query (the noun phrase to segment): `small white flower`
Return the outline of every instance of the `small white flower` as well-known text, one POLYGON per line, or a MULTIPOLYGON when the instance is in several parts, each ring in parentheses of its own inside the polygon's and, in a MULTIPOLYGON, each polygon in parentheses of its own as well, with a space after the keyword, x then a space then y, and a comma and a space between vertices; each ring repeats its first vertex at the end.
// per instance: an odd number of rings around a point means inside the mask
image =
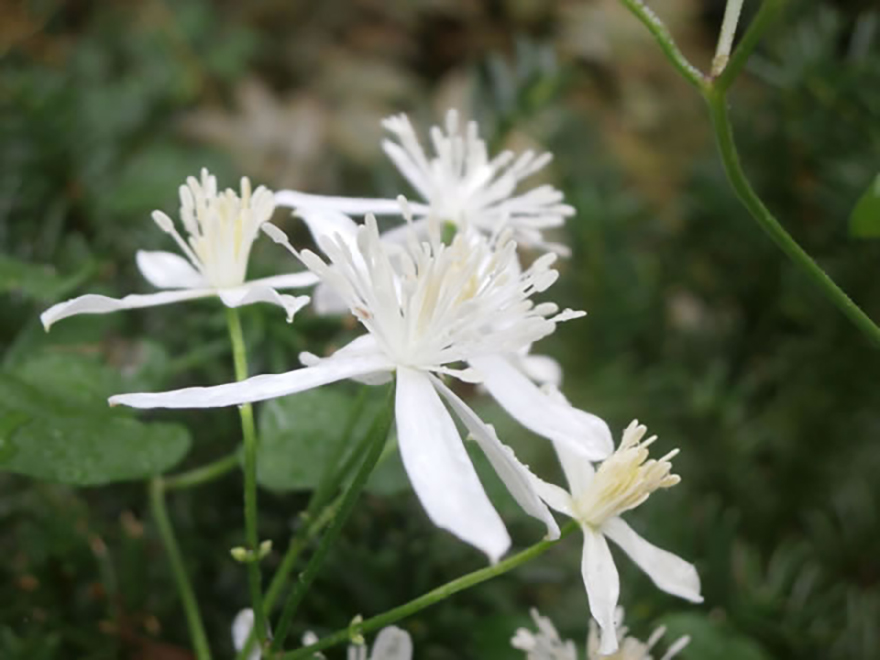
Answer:
MULTIPOLYGON (((565 218, 574 214, 574 209, 563 202, 563 194, 552 186, 544 185, 522 192, 517 192, 523 181, 545 167, 553 159, 550 153, 536 154, 529 150, 519 155, 507 150, 490 160, 485 141, 480 138, 477 122, 471 121, 462 126, 457 110, 451 109, 446 114, 445 130, 438 126, 432 127, 429 133, 435 154, 427 156, 407 116, 403 114, 386 118, 382 124, 394 138, 383 140, 382 148, 423 200, 424 204, 412 204, 412 211, 419 218, 416 222, 416 230, 424 233, 429 216, 442 223, 450 223, 464 231, 474 231, 493 236, 509 226, 513 231, 518 244, 568 254, 566 246, 545 242, 543 230, 563 226, 565 218)), ((308 211, 333 211, 351 214, 373 213, 399 215, 401 210, 394 200, 319 196, 286 190, 276 193, 277 204, 299 209, 310 226, 321 221, 320 214, 312 215, 308 211)), ((388 231, 388 239, 399 238, 402 229, 388 231)))
MULTIPOLYGON (((504 525, 482 487, 453 420, 443 403, 444 399, 472 435, 519 504, 528 513, 544 522, 551 537, 559 536, 558 525, 533 488, 538 481, 478 416, 437 377, 445 375, 472 382, 484 374, 489 382, 503 376, 505 356, 553 332, 557 322, 580 315, 550 303, 534 304, 532 295, 546 290, 556 279, 553 253, 544 256, 513 278, 509 265, 516 258, 515 245, 505 232, 495 245, 459 233, 449 246, 436 239, 393 252, 380 238, 375 218, 369 216, 354 238, 339 233, 320 242, 329 264, 308 250, 297 256, 332 287, 368 332, 328 358, 319 360, 306 356, 307 367, 281 374, 257 376, 239 383, 153 394, 130 394, 111 397, 111 403, 143 408, 199 408, 229 406, 284 396, 348 378, 365 379, 375 382, 396 372, 396 421, 401 457, 416 494, 433 522, 486 553, 495 562, 511 544, 504 525)), ((526 416, 538 427, 585 458, 602 459, 610 453, 611 443, 571 407, 551 400, 523 375, 513 383, 489 386, 526 411, 526 416)), ((282 231, 268 224, 264 230, 297 255, 282 231)))
POLYGON ((349 645, 347 651, 347 660, 412 660, 413 646, 410 635, 400 628, 391 625, 381 630, 377 635, 373 643, 372 650, 368 652, 367 645, 349 645))
POLYGON ((650 544, 638 535, 619 515, 642 504, 656 489, 672 487, 681 479, 671 473, 670 459, 679 452, 674 450, 658 460, 648 459, 648 448, 656 439, 655 435, 642 442, 647 429, 634 420, 626 429, 618 449, 595 469, 589 462, 571 453, 566 446, 554 443, 571 492, 541 481, 535 486, 549 506, 579 521, 584 535, 582 573, 592 614, 601 628, 600 653, 607 654, 617 651, 618 641, 615 631, 620 622, 615 617, 619 594, 619 578, 606 538, 610 538, 626 552, 660 589, 696 603, 702 602, 699 577, 693 565, 671 553, 650 544))
MULTIPOLYGON (((653 660, 652 651, 665 634, 666 630, 665 626, 657 627, 645 642, 628 635, 628 628, 622 624, 624 617, 624 609, 618 606, 615 617, 619 623, 615 633, 618 643, 618 650, 610 655, 601 653, 600 633, 594 620, 590 620, 590 628, 587 643, 587 660, 653 660)), ((671 660, 690 643, 690 637, 686 635, 679 638, 671 645, 659 660, 671 660)))
MULTIPOLYGON (((537 626, 536 633, 524 628, 518 629, 511 643, 514 648, 524 651, 528 660, 577 660, 578 656, 572 640, 562 640, 550 619, 542 616, 533 608, 531 614, 537 626)), ((622 608, 617 608, 616 619, 619 623, 615 633, 618 643, 617 651, 610 654, 604 654, 600 652, 599 636, 595 622, 591 620, 586 652, 586 660, 653 660, 651 652, 666 632, 666 628, 662 626, 654 630, 646 643, 627 635, 628 631, 627 627, 622 625, 624 613, 622 608)), ((672 660, 690 641, 689 636, 683 636, 674 642, 659 660, 672 660)))
POLYGON ((54 305, 40 316, 46 330, 60 319, 79 314, 102 314, 125 309, 148 307, 217 295, 226 306, 232 308, 259 302, 267 302, 283 307, 290 322, 298 310, 308 303, 309 297, 279 294, 276 289, 310 286, 318 280, 312 273, 304 272, 245 281, 250 251, 262 225, 270 219, 275 206, 273 193, 261 185, 253 192, 248 178, 241 178, 241 195, 230 189, 218 193, 215 177, 203 168, 200 180, 189 176, 186 185, 180 186, 181 221, 187 236, 185 241, 169 217, 161 211, 155 211, 152 216, 158 227, 172 237, 185 257, 165 251, 138 251, 136 257, 138 268, 149 283, 162 291, 150 294, 132 294, 120 299, 90 294, 54 305))
MULTIPOLYGON (((232 628, 233 645, 237 653, 243 649, 253 630, 255 617, 253 609, 247 608, 239 611, 233 621, 232 628)), ((254 647, 248 655, 246 660, 259 660, 263 655, 255 642, 254 647)))
POLYGON ((552 622, 549 618, 540 615, 536 609, 532 608, 530 613, 537 627, 537 631, 533 632, 525 628, 519 628, 510 643, 513 647, 526 653, 527 660, 577 660, 577 653, 574 643, 570 640, 563 641, 552 622))

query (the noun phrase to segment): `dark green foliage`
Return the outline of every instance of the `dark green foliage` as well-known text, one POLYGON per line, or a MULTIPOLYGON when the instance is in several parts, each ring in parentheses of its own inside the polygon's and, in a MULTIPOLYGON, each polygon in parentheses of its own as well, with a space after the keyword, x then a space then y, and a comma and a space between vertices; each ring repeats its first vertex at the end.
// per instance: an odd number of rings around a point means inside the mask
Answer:
MULTIPOLYGON (((629 15, 609 8, 584 20, 553 2, 529 11, 526 3, 451 3, 447 10, 400 2, 364 7, 335 0, 319 3, 43 3, 3 48, 0 75, 0 470, 0 659, 43 660, 186 657, 186 629, 167 565, 147 514, 145 488, 133 479, 175 467, 196 467, 237 447, 240 427, 234 409, 135 415, 103 406, 112 392, 226 382, 233 373, 222 313, 216 301, 65 320, 44 335, 37 315, 51 303, 85 291, 117 295, 148 290, 134 267, 135 250, 172 248, 148 217, 155 207, 174 215, 177 185, 207 165, 226 187, 244 173, 269 186, 301 185, 315 192, 389 195, 406 189, 369 134, 382 114, 411 109, 422 127, 453 99, 464 98, 497 148, 543 145, 557 157, 551 175, 579 212, 560 236, 574 247, 555 292, 561 303, 590 312, 536 348, 563 361, 569 399, 606 418, 617 433, 635 416, 660 436, 656 449, 682 448, 674 466, 682 485, 655 496, 629 519, 648 539, 697 563, 707 604, 691 607, 660 592, 618 552, 628 623, 643 637, 660 623, 695 640, 681 658, 868 660, 880 655, 880 387, 880 354, 781 255, 741 207, 724 179, 699 101, 669 69, 629 15), (122 481, 102 488, 72 488, 57 481, 83 485, 122 481), (576 48, 588 36, 596 48, 576 48)), ((879 18, 862 5, 808 0, 775 27, 730 95, 745 170, 787 229, 874 319, 880 319, 880 242, 849 236, 875 234, 876 179, 880 139, 880 42, 863 26, 879 18)), ((484 558, 430 525, 392 455, 374 478, 301 610, 293 632, 336 630, 356 614, 376 614, 483 564, 484 558)), ((407 620, 419 659, 514 658, 507 641, 535 605, 580 644, 587 631, 586 599, 579 578, 580 539, 573 537, 539 561, 407 620)), ((262 406, 261 537, 275 541, 263 573, 271 575, 323 466, 345 425, 356 387, 346 384, 262 406)), ((169 493, 169 507, 218 658, 230 657, 229 623, 248 598, 244 573, 227 552, 243 542, 241 480, 234 474, 200 489, 169 493)), ((290 370, 303 349, 322 355, 352 338, 353 327, 304 312, 288 327, 277 310, 258 306, 242 311, 252 373, 290 370)), ((527 434, 474 392, 462 392, 539 474, 561 478, 547 444, 527 434)), ((696 61, 708 62, 716 25, 699 23, 699 3, 682 1, 673 30, 696 61)), ((519 545, 537 541, 541 527, 518 513, 491 474, 479 469, 519 545)), ((252 274, 274 274, 290 267, 289 256, 266 241, 255 246, 252 274)), ((279 212, 275 218, 302 244, 307 233, 279 212)))

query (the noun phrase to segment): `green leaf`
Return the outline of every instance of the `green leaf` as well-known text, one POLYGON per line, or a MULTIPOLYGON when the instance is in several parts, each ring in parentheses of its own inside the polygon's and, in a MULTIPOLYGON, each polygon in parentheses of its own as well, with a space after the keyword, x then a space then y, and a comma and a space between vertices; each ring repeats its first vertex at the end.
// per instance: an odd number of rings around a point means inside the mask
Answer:
POLYGON ((0 428, 8 428, 10 418, 15 424, 14 429, 0 438, 0 456, 6 457, 0 468, 39 479, 80 486, 92 486, 143 478, 161 473, 178 463, 186 454, 190 445, 189 434, 183 426, 170 424, 144 424, 132 418, 111 415, 39 416, 24 416, 22 411, 0 411, 0 428))
POLYGON ((857 203, 850 216, 849 227, 851 236, 859 238, 880 238, 880 174, 878 174, 857 203))
MULTIPOLYGON (((343 385, 327 386, 271 401, 262 408, 259 418, 260 444, 258 456, 258 481, 263 486, 276 491, 309 490, 316 487, 328 462, 341 455, 346 456, 347 449, 340 445, 344 442, 353 448, 363 438, 368 420, 376 416, 380 402, 376 397, 367 401, 349 439, 343 437, 349 422, 349 417, 355 404, 355 392, 343 385)), ((368 490, 385 494, 396 492, 406 485, 405 476, 401 482, 402 467, 395 452, 388 452, 368 484, 368 490)))
POLYGON ((90 357, 68 353, 48 351, 32 357, 14 369, 0 373, 0 469, 41 479, 82 486, 139 479, 166 471, 178 463, 190 449, 190 438, 186 429, 179 425, 143 423, 133 418, 128 410, 108 408, 107 395, 134 388, 139 371, 126 378, 90 357))
POLYGON ((4 255, 0 255, 0 292, 21 294, 38 301, 51 301, 60 298, 80 285, 91 273, 93 269, 93 264, 87 263, 76 273, 66 276, 59 275, 52 266, 33 264, 4 255))
POLYGON ((771 656, 760 646, 749 638, 740 634, 729 625, 709 618, 704 614, 688 613, 676 613, 664 617, 656 623, 667 626, 667 632, 664 639, 668 645, 683 635, 691 636, 691 641, 679 657, 683 660, 726 660, 733 657, 739 660, 770 660, 771 656))

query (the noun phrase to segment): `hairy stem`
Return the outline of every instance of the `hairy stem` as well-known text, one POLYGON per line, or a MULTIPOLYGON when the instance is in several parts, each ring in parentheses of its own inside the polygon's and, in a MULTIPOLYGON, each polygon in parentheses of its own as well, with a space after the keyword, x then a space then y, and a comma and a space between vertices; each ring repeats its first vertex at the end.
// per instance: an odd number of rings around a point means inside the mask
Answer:
POLYGON ((161 477, 154 477, 149 484, 149 496, 151 512, 166 551, 181 602, 183 606, 196 659, 201 660, 211 660, 211 653, 198 605, 183 560, 166 507, 164 482, 161 477))
MULTIPOLYGON (((282 655, 282 660, 298 660, 311 657, 315 653, 336 645, 347 642, 355 635, 368 633, 382 628, 414 614, 455 594, 510 571, 542 554, 557 544, 559 540, 543 540, 498 563, 460 577, 446 584, 436 588, 409 602, 359 623, 357 623, 324 637, 314 644, 282 655)), ((571 521, 561 529, 560 540, 578 527, 577 521, 571 521)))
POLYGON ((337 511, 315 552, 294 585, 278 623, 276 635, 271 647, 275 651, 280 650, 299 605, 310 588, 330 550, 337 539, 372 471, 382 454, 393 419, 394 407, 394 385, 389 388, 388 401, 373 423, 368 433, 370 440, 366 454, 360 467, 344 495, 337 511))
POLYGON ((695 76, 693 69, 680 53, 668 31, 662 23, 641 0, 621 0, 650 30, 667 56, 681 75, 699 89, 707 103, 720 155, 728 180, 741 201, 759 225, 791 260, 830 301, 874 344, 880 346, 880 329, 796 242, 764 204, 751 186, 742 168, 736 147, 728 114, 726 92, 741 70, 763 34, 781 10, 785 0, 765 0, 724 70, 715 80, 695 76))
POLYGON ((647 6, 643 0, 621 0, 622 4, 642 22, 653 36, 669 61, 682 76, 686 80, 699 90, 703 90, 707 81, 705 75, 687 59, 678 47, 668 29, 655 13, 647 6))
POLYGON ((712 90, 706 96, 718 147, 728 180, 742 202, 759 225, 791 260, 835 306, 875 344, 880 346, 880 329, 796 242, 763 203, 749 183, 741 165, 728 115, 726 95, 722 91, 712 90))
MULTIPOLYGON (((246 545, 251 554, 247 565, 248 579, 251 596, 257 639, 264 645, 267 636, 265 612, 262 601, 262 586, 261 582, 259 549, 256 469, 257 455, 257 441, 252 406, 248 403, 239 406, 243 437, 244 451, 244 504, 246 545)), ((246 350, 240 320, 237 310, 233 308, 227 308, 227 318, 233 353, 236 381, 246 380, 248 373, 246 350)))

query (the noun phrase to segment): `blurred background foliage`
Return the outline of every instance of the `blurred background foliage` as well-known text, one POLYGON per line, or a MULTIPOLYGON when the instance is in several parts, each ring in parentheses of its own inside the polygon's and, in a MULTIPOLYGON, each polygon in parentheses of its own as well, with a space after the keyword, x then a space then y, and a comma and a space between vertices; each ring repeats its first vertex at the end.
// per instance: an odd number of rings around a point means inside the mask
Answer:
MULTIPOLYGON (((404 110, 424 129, 452 105, 475 117, 495 148, 547 148, 557 155, 550 175, 578 210, 562 237, 574 246, 556 291, 564 303, 590 311, 538 347, 564 362, 568 397, 620 429, 636 415, 660 436, 660 448, 680 447, 681 486, 656 496, 631 518, 649 539, 695 561, 704 580, 705 607, 690 607, 660 593, 624 558, 620 563, 629 623, 641 635, 660 622, 695 639, 682 658, 866 660, 880 656, 880 354, 787 263, 741 208, 724 180, 699 99, 671 70, 645 32, 614 0, 466 0, 281 2, 6 0, 0 24, 0 392, 0 657, 11 660, 190 659, 185 624, 161 547, 145 507, 145 486, 131 476, 201 464, 236 447, 236 411, 157 413, 140 417, 104 409, 104 397, 118 391, 226 382, 232 371, 222 311, 214 302, 71 319, 44 335, 37 314, 53 302, 87 291, 120 295, 147 290, 134 267, 134 251, 169 247, 148 217, 152 208, 174 211, 178 183, 206 165, 228 186, 244 173, 260 184, 336 194, 392 195, 406 188, 379 150, 381 117, 404 110), (89 455, 64 468, 73 436, 89 455)), ((850 239, 846 219, 880 163, 880 15, 868 0, 804 0, 768 35, 731 97, 745 168, 788 229, 874 319, 880 319, 880 242, 850 239)), ((484 563, 483 557, 429 525, 392 454, 377 475, 302 611, 298 626, 321 634, 401 602, 484 563)), ((575 640, 585 639, 588 609, 579 576, 579 541, 572 539, 536 562, 406 620, 420 658, 510 658, 509 638, 536 605, 575 640)), ((339 384, 309 402, 294 398, 262 405, 261 536, 276 541, 266 567, 276 566, 312 485, 357 388, 339 384)), ((218 657, 230 655, 229 622, 247 600, 244 573, 227 552, 242 541, 241 479, 235 474, 198 489, 170 493, 170 507, 218 657)), ((288 327, 275 309, 254 307, 243 312, 253 372, 287 370, 301 349, 326 352, 353 335, 353 325, 304 313, 288 327)), ((718 0, 658 0, 652 3, 692 59, 708 64, 724 4, 718 0)), ((476 392, 464 391, 535 470, 559 477, 549 446, 518 428, 476 392)), ((489 470, 484 478, 521 546, 535 542, 541 529, 515 509, 489 470)), ((255 246, 252 275, 289 270, 289 257, 266 241, 255 246)), ((279 210, 275 218, 302 243, 306 232, 279 210)))

